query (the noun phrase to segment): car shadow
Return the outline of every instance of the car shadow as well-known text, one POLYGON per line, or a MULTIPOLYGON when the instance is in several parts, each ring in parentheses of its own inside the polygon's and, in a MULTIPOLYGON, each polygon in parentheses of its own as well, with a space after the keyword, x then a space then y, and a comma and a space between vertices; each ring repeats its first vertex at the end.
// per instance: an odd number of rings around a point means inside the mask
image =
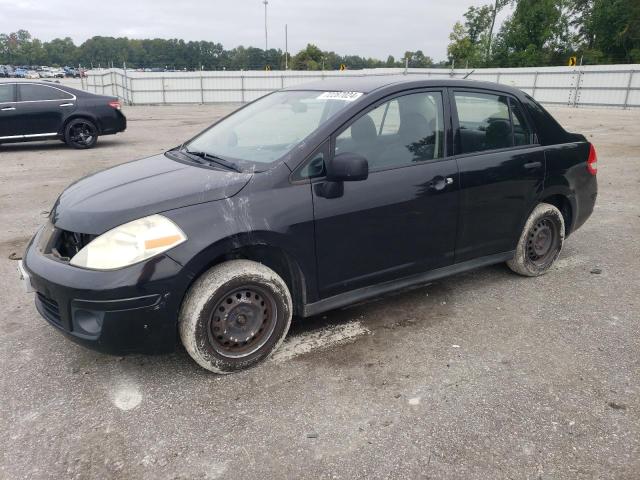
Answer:
MULTIPOLYGON (((63 142, 58 140, 50 140, 46 141, 33 141, 29 142, 7 143, 0 144, 0 153, 23 152, 46 151, 68 150, 69 151, 83 151, 83 149, 75 149, 68 146, 63 142)), ((99 139, 97 143, 91 150, 103 148, 111 146, 121 145, 123 143, 115 139, 99 139)))
MULTIPOLYGON (((393 330, 399 328, 410 328, 420 332, 447 321, 454 313, 455 296, 481 283, 485 287, 507 281, 515 276, 503 265, 494 265, 379 297, 343 308, 329 311, 322 314, 306 318, 294 318, 287 338, 300 337, 358 321, 368 332, 393 330)), ((175 375, 196 379, 209 378, 211 373, 200 367, 191 359, 181 344, 177 344, 174 353, 152 355, 132 354, 119 357, 99 353, 79 346, 67 347, 76 350, 69 363, 76 369, 87 370, 97 374, 101 371, 117 371, 139 378, 145 378, 153 383, 162 378, 171 378, 175 375)), ((251 376, 255 368, 234 373, 233 377, 251 376)), ((60 337, 54 341, 66 344, 70 340, 60 337)), ((336 345, 329 348, 344 348, 336 345)), ((264 368, 276 368, 268 365, 264 368)))

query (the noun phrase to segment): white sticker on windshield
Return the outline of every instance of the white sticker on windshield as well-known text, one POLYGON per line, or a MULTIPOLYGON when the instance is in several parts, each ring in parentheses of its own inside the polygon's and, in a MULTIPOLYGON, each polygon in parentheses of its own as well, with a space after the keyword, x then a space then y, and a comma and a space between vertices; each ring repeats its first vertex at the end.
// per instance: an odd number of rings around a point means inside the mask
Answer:
POLYGON ((341 100, 350 102, 354 101, 364 94, 360 92, 334 91, 336 92, 325 92, 318 96, 317 99, 328 100, 341 100))

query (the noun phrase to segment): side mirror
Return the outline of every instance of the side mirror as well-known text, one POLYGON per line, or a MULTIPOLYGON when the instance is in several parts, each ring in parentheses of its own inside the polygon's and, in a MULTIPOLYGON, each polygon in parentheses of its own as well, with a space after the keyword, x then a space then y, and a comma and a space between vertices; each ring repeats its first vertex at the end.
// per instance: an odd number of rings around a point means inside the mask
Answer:
POLYGON ((336 155, 327 167, 327 180, 334 181, 358 181, 368 179, 368 162, 366 158, 356 153, 345 152, 336 155))

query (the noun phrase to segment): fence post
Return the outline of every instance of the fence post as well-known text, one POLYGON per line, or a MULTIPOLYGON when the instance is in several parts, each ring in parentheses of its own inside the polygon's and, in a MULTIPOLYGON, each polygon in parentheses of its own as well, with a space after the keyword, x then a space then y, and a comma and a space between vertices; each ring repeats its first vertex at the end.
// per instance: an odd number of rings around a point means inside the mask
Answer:
POLYGON ((163 76, 161 76, 162 88, 162 103, 163 105, 166 104, 166 100, 165 83, 164 84, 165 77, 163 76))
POLYGON ((631 89, 632 85, 633 77, 635 72, 636 71, 632 70, 629 73, 629 78, 625 95, 625 97, 623 109, 627 109, 628 107, 628 103, 631 89))
POLYGON ((498 72, 497 74, 496 83, 500 83, 501 73, 502 72, 498 72))
POLYGON ((203 73, 201 68, 200 75, 200 84, 201 100, 201 104, 204 104, 204 97, 203 78, 203 73))
POLYGON ((534 77, 534 81, 532 91, 532 96, 535 100, 535 96, 537 84, 539 72, 537 71, 536 70, 534 77))
POLYGON ((575 108, 577 108, 578 104, 578 100, 580 91, 580 87, 582 76, 582 70, 579 70, 574 93, 573 106, 575 108))
POLYGON ((241 72, 241 102, 244 103, 245 101, 245 95, 244 74, 245 73, 241 72))
POLYGON ((133 103, 133 98, 131 94, 130 96, 131 91, 129 85, 129 80, 126 67, 126 64, 123 64, 124 77, 123 96, 125 100, 125 101, 128 105, 132 105, 133 103))
POLYGON ((283 73, 280 77, 281 81, 281 88, 284 88, 284 75, 283 73))

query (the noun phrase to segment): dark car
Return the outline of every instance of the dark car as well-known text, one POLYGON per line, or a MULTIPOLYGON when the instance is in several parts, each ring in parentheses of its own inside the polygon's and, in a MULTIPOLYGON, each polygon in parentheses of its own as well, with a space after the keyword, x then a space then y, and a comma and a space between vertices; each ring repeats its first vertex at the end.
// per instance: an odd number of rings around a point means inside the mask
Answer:
POLYGON ((20 142, 38 140, 61 139, 71 147, 81 149, 94 147, 99 136, 114 134, 126 130, 126 119, 121 110, 120 101, 116 97, 97 95, 57 84, 38 82, 0 82, 0 143, 20 142))
POLYGON ((478 267, 503 262, 520 275, 537 276, 547 272, 560 253, 565 237, 581 226, 592 213, 597 193, 595 148, 581 135, 566 132, 537 102, 519 90, 496 84, 457 80, 435 81, 388 77, 330 80, 284 89, 252 102, 173 150, 96 173, 70 186, 56 201, 48 221, 29 243, 22 266, 27 288, 35 290, 37 311, 53 326, 84 345, 110 353, 169 351, 181 339, 188 352, 203 368, 224 373, 247 367, 267 357, 286 336, 292 316, 307 317, 393 291, 478 267))

